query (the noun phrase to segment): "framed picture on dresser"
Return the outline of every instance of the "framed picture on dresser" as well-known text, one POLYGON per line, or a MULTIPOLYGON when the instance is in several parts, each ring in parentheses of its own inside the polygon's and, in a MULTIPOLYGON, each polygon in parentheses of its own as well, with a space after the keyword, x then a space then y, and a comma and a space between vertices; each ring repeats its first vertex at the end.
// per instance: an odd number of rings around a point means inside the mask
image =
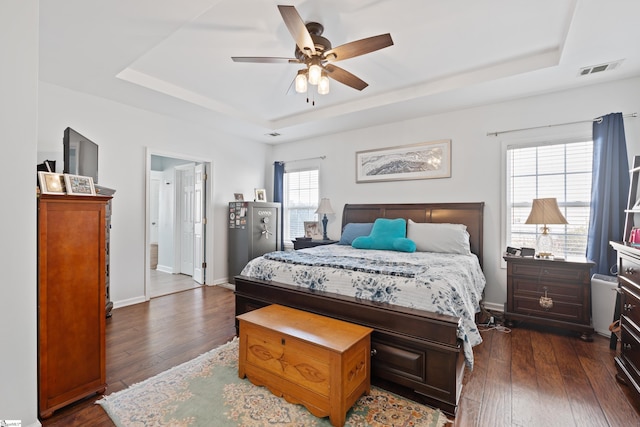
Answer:
POLYGON ((38 174, 38 178, 40 190, 41 194, 57 194, 62 195, 66 194, 65 188, 65 184, 64 175, 62 174, 47 172, 40 171, 38 174))
POLYGON ((95 189, 92 177, 67 174, 65 173, 64 177, 67 194, 72 195, 88 196, 92 196, 96 195, 95 189))

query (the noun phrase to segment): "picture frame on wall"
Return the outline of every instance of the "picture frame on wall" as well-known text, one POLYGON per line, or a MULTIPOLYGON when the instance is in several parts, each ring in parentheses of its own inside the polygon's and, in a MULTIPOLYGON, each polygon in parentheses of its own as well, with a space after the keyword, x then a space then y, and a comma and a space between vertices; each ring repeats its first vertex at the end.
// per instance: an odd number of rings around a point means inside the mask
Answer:
POLYGON ((408 180, 443 178, 451 178, 451 139, 445 139, 436 141, 356 152, 356 182, 361 183, 385 181, 408 180))
POLYGON ((92 177, 76 175, 69 174, 65 174, 64 177, 67 194, 71 195, 82 196, 92 196, 96 195, 95 188, 92 177))
POLYGON ((258 202, 267 202, 266 189, 260 189, 256 188, 255 191, 255 201, 258 202))
POLYGON ((47 172, 39 171, 38 174, 38 178, 40 190, 41 194, 51 194, 62 195, 66 194, 64 175, 56 173, 51 172, 47 172))

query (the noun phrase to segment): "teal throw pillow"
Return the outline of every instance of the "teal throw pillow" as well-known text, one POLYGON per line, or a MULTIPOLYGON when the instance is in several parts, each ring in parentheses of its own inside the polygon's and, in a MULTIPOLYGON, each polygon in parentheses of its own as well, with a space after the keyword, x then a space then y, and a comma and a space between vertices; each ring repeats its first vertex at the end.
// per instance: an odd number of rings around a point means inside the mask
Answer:
POLYGON ((351 246, 358 249, 366 249, 389 250, 408 252, 415 252, 416 246, 412 240, 406 238, 406 222, 403 218, 393 219, 379 218, 375 220, 369 236, 361 236, 354 239, 351 246))

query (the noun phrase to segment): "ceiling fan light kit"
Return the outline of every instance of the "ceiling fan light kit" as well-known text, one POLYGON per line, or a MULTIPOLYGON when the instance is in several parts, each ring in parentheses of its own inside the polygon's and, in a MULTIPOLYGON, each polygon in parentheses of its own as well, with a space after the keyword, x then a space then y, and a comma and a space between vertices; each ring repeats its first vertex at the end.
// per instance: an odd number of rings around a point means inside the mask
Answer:
POLYGON ((303 70, 299 70, 297 75, 295 79, 295 91, 298 93, 305 93, 307 90, 307 70, 305 69, 301 69, 303 70))
POLYGON ((296 43, 295 58, 267 57, 232 57, 233 62, 278 63, 305 64, 305 68, 298 71, 295 80, 295 90, 298 94, 307 92, 309 84, 317 86, 318 94, 323 95, 328 94, 330 89, 329 78, 333 79, 357 90, 362 90, 369 85, 354 74, 332 64, 335 62, 363 55, 394 45, 390 34, 383 34, 347 43, 333 49, 329 40, 321 36, 324 30, 323 26, 316 22, 310 22, 305 24, 294 6, 277 5, 286 26, 296 43))

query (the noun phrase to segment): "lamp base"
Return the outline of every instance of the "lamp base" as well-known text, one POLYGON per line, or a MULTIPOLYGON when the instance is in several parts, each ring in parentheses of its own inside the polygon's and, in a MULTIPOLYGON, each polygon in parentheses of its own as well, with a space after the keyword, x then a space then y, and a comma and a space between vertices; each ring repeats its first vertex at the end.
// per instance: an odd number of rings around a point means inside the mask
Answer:
POLYGON ((327 214, 324 214, 322 219, 323 231, 323 240, 329 240, 328 236, 327 235, 327 227, 328 219, 326 215, 327 214))
POLYGON ((553 248, 553 240, 550 234, 548 234, 548 227, 545 225, 542 229, 542 234, 538 237, 536 246, 537 252, 537 256, 541 258, 553 258, 552 250, 553 248))

